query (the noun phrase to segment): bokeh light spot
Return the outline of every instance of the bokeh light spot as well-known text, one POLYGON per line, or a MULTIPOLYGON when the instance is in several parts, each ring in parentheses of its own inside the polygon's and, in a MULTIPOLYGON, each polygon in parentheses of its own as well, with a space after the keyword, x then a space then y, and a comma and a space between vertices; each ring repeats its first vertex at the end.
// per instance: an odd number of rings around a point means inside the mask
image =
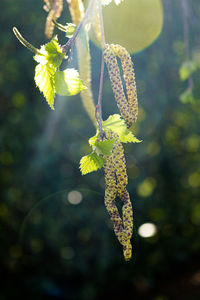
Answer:
POLYGON ((159 154, 160 150, 160 145, 156 142, 152 142, 148 144, 147 149, 147 153, 152 156, 157 156, 155 155, 159 154))
POLYGON ((145 223, 141 225, 138 230, 138 234, 142 237, 145 238, 152 237, 157 233, 157 229, 155 225, 156 224, 150 223, 145 223))
POLYGON ((200 141, 199 136, 197 135, 192 135, 187 139, 186 146, 188 151, 191 152, 197 152, 199 147, 200 141))
POLYGON ((21 92, 17 92, 13 97, 12 101, 15 107, 19 108, 23 107, 26 102, 26 98, 24 94, 21 92))
MULTIPOLYGON (((157 37, 159 36, 162 29, 163 23, 163 6, 160 0, 128 0, 120 2, 120 5, 116 5, 113 0, 108 6, 103 6, 103 14, 105 33, 107 43, 113 43, 122 45, 131 53, 140 51, 144 49, 154 42, 157 37)), ((97 44, 99 44, 94 36, 92 36, 92 40, 97 44)))
POLYGON ((151 195, 153 192, 156 186, 156 180, 153 178, 148 178, 146 179, 138 185, 137 190, 138 195, 142 197, 146 197, 151 196, 151 195))
POLYGON ((196 172, 195 172, 191 174, 190 173, 188 180, 190 186, 195 188, 200 186, 200 174, 196 172))
POLYGON ((68 194, 68 200, 70 204, 77 205, 82 201, 82 194, 78 191, 70 191, 68 194))

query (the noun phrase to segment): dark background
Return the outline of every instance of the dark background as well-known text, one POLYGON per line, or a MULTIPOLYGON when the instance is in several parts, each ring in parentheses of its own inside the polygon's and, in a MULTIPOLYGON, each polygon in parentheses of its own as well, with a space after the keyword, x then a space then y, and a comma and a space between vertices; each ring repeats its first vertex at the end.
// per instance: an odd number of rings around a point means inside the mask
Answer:
MULTIPOLYGON (((0 189, 1 193, 0 210, 0 300, 19 298, 32 299, 52 299, 83 300, 112 298, 147 299, 160 300, 183 299, 200 300, 200 141, 199 137, 200 119, 200 71, 196 71, 193 77, 194 85, 192 101, 184 103, 180 102, 180 96, 187 87, 187 83, 179 80, 179 69, 185 58, 182 10, 181 1, 175 0, 164 0, 164 24, 162 33, 155 43, 148 48, 134 56, 140 109, 139 120, 134 129, 136 136, 144 141, 140 144, 125 145, 129 179, 128 189, 130 193, 134 209, 133 258, 129 263, 124 261, 121 247, 114 234, 103 202, 104 192, 104 177, 102 170, 82 177, 79 170, 79 161, 82 156, 90 152, 87 139, 96 133, 82 106, 79 95, 68 98, 61 97, 56 99, 55 112, 51 111, 33 81, 35 63, 32 58, 32 54, 19 43, 11 31, 14 25, 37 47, 46 42, 43 31, 47 14, 42 9, 42 1, 22 1, 0 0, 0 123, 0 189), (138 233, 139 226, 147 222, 155 224, 157 231, 156 235, 150 238, 143 238, 138 233), (70 191, 78 191, 83 197, 79 205, 73 205, 67 200, 70 191)), ((190 53, 198 51, 200 44, 200 30, 199 26, 200 4, 198 0, 189 1, 190 53)), ((109 114, 117 111, 110 86, 106 79, 103 104, 104 120, 109 114)), ((100 51, 92 45, 93 65, 93 88, 96 100, 98 88, 100 57, 100 51)), ((67 4, 59 22, 66 22, 67 4)), ((61 33, 60 42, 65 41, 61 33)))

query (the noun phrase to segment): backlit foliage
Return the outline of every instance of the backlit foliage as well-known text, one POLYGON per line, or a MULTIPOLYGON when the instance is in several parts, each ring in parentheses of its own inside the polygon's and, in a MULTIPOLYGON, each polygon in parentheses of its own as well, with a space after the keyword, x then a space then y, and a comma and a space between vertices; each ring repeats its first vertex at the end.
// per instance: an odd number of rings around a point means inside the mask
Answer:
MULTIPOLYGON (((104 202, 113 223, 114 232, 123 248, 124 257, 127 261, 131 259, 132 253, 132 249, 131 240, 133 228, 133 217, 132 206, 129 194, 126 188, 128 181, 124 151, 122 143, 139 143, 139 141, 128 128, 137 120, 138 110, 138 105, 135 76, 133 65, 130 55, 125 48, 117 44, 105 44, 104 40, 103 21, 101 9, 101 2, 96 0, 91 0, 85 13, 84 6, 81 0, 67 0, 73 23, 61 24, 56 21, 62 12, 63 6, 62 0, 47 0, 44 9, 49 12, 46 24, 45 33, 48 38, 52 37, 54 26, 64 32, 69 41, 64 45, 59 45, 57 36, 53 37, 50 42, 41 46, 39 50, 33 46, 23 38, 15 27, 14 32, 21 43, 35 53, 34 59, 37 63, 35 70, 35 81, 36 85, 43 94, 50 107, 54 110, 54 104, 55 94, 63 96, 71 96, 81 92, 81 96, 83 104, 90 118, 97 128, 96 135, 89 140, 89 143, 92 148, 92 152, 81 159, 80 164, 80 169, 83 175, 104 167, 105 179, 105 193, 104 202), (93 20, 95 25, 95 29, 98 39, 102 39, 102 67, 106 63, 115 99, 121 114, 121 116, 117 114, 109 116, 107 120, 103 121, 101 113, 101 102, 103 82, 102 80, 103 76, 104 68, 101 67, 101 71, 98 104, 95 109, 91 85, 91 61, 88 31, 86 27, 93 20), (71 69, 60 70, 60 65, 64 59, 71 60, 75 39, 77 48, 80 77, 78 71, 71 69), (123 77, 126 87, 126 96, 125 94, 118 64, 117 57, 120 59, 123 72, 123 77), (116 198, 120 199, 122 203, 122 213, 120 213, 116 205, 116 198)), ((109 4, 109 1, 104 1, 103 4, 109 4)), ((117 5, 121 1, 115 1, 117 5)))

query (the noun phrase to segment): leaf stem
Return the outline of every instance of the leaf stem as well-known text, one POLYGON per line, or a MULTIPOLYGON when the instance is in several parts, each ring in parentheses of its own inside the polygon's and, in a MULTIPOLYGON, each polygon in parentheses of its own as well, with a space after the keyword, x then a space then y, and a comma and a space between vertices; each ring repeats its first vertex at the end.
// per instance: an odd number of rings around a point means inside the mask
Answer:
POLYGON ((98 8, 100 23, 101 33, 102 51, 101 67, 100 82, 99 88, 98 103, 97 107, 99 114, 99 132, 100 138, 103 138, 103 134, 102 123, 103 122, 102 117, 102 97, 103 85, 104 67, 104 51, 103 53, 105 46, 105 39, 104 28, 102 11, 102 7, 101 0, 97 0, 98 8))

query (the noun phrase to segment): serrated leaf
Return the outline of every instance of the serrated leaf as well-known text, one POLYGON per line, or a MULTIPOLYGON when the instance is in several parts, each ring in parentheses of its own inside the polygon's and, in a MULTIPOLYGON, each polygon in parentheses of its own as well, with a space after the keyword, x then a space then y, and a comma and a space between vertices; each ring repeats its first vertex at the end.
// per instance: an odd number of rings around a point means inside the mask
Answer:
POLYGON ((96 146, 95 150, 97 153, 98 154, 102 154, 107 156, 111 155, 111 151, 112 151, 115 140, 116 139, 111 139, 113 140, 105 140, 97 142, 96 140, 95 144, 95 148, 96 146))
POLYGON ((55 75, 55 83, 56 93, 62 96, 68 96, 75 95, 82 91, 84 89, 86 89, 86 87, 81 79, 80 80, 79 73, 74 69, 67 69, 64 71, 57 71, 55 75))
POLYGON ((65 55, 62 51, 61 47, 58 43, 58 40, 56 35, 50 42, 42 46, 41 47, 38 54, 35 55, 34 58, 37 62, 44 65, 45 64, 49 64, 53 66, 51 67, 57 68, 59 67, 62 61, 65 57, 65 55))
POLYGON ((97 138, 98 135, 96 133, 96 135, 90 138, 88 142, 89 142, 89 145, 94 147, 96 142, 97 138))
POLYGON ((123 120, 119 114, 115 114, 110 116, 109 117, 106 121, 103 121, 103 131, 110 130, 118 135, 121 142, 125 143, 130 142, 137 143, 142 142, 136 138, 133 134, 127 127, 124 120, 123 120))
POLYGON ((81 158, 80 164, 80 168, 82 175, 84 175, 91 172, 95 171, 103 167, 104 163, 105 163, 105 159, 103 157, 96 155, 98 154, 94 152, 90 154, 81 158))
POLYGON ((53 74, 54 73, 51 68, 47 65, 38 64, 35 69, 35 77, 34 77, 36 84, 40 90, 44 95, 50 107, 54 110, 54 102, 55 90, 55 86, 53 74))

